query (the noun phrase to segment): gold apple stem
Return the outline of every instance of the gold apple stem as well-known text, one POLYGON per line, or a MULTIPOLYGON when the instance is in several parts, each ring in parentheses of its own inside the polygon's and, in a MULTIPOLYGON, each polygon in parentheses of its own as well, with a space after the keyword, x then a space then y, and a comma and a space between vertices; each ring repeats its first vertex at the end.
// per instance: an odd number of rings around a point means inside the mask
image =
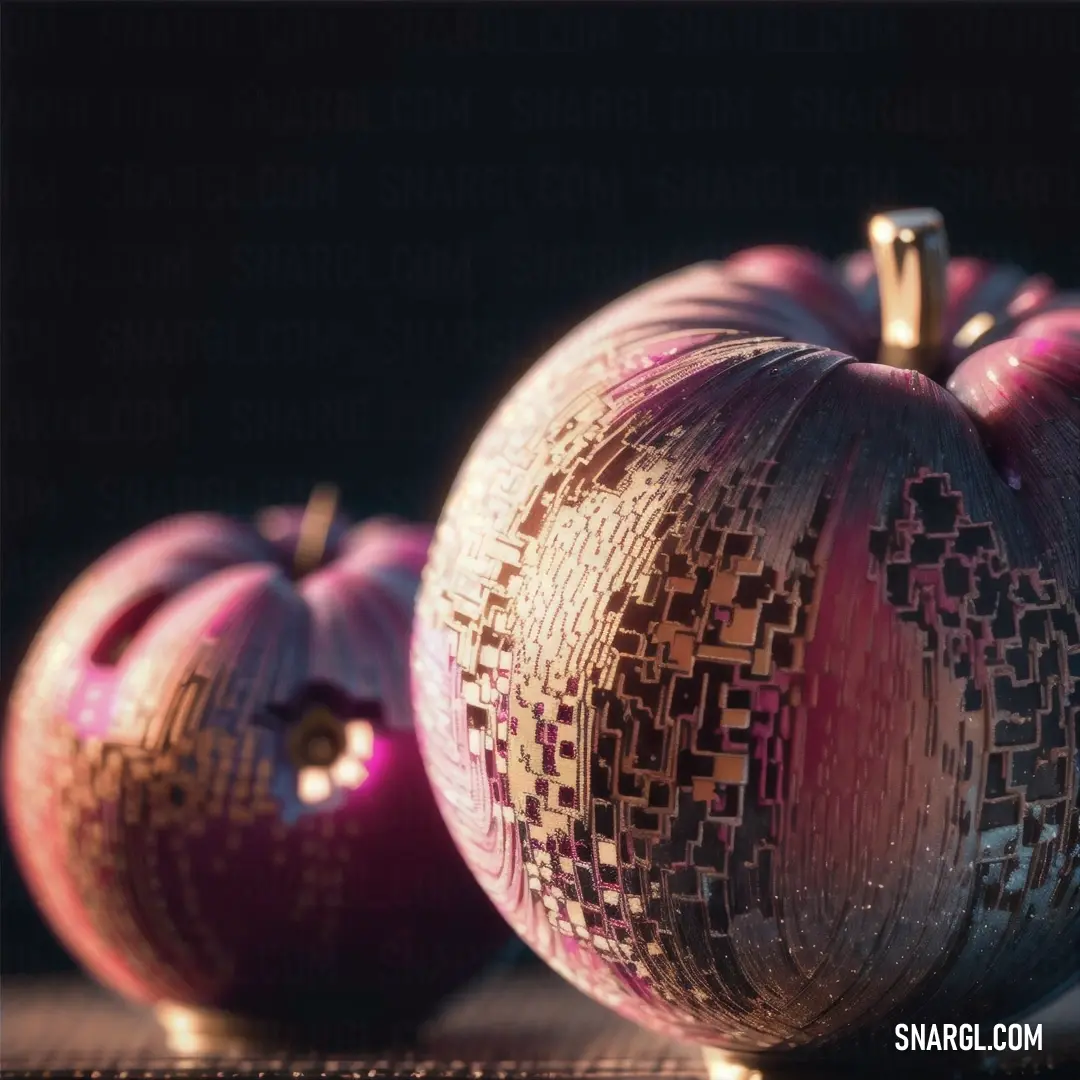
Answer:
POLYGON ((319 484, 313 489, 301 521, 294 559, 294 574, 298 579, 318 566, 323 557, 329 535, 337 510, 339 492, 336 486, 329 484, 319 484))
POLYGON ((891 366, 918 371, 932 377, 943 358, 946 279, 948 256, 947 240, 942 216, 935 209, 921 208, 892 211, 874 216, 869 225, 870 248, 877 273, 881 318, 881 341, 877 362, 891 366))

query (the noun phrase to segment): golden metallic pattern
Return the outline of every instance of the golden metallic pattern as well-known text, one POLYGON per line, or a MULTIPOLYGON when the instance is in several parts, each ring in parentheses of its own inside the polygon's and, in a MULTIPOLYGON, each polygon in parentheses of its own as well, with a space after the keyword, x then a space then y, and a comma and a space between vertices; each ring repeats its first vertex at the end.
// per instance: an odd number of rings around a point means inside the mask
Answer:
POLYGON ((489 893, 526 940, 581 988, 630 1017, 714 1044, 743 1050, 805 1045, 886 1016, 939 983, 949 1008, 1002 1015, 1021 970, 1031 989, 1060 984, 1080 943, 1077 922, 1077 728, 1080 634, 1076 605, 1040 554, 954 400, 917 374, 853 362, 828 350, 710 332, 690 340, 663 312, 677 306, 679 274, 658 284, 637 342, 605 336, 617 319, 606 312, 533 369, 480 435, 444 511, 422 589, 414 648, 414 686, 429 770, 451 827, 489 893))

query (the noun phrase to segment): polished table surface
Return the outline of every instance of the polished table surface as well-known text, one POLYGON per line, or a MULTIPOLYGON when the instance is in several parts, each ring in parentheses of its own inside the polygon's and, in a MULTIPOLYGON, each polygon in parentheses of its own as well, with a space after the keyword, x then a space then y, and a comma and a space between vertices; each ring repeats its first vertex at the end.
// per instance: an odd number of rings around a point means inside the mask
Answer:
MULTIPOLYGON (((0 1063, 4 1077, 83 1075, 90 1080, 260 1076, 303 1077, 468 1077, 474 1080, 528 1080, 560 1077, 705 1079, 708 1075, 700 1049, 651 1035, 608 1012, 547 971, 530 969, 492 974, 448 1001, 407 1046, 359 1048, 331 1056, 238 1046, 206 1056, 171 1053, 153 1013, 130 1006, 95 985, 77 978, 7 979, 2 985, 0 1063)), ((920 1074, 921 1080, 1002 1074, 1057 1077, 1080 1076, 1080 992, 1078 988, 1027 1020, 1043 1023, 1043 1051, 1037 1054, 1004 1054, 993 1060, 974 1052, 948 1060, 940 1053, 894 1053, 873 1070, 876 1076, 920 1074)), ((759 1066, 763 1080, 775 1076, 806 1078, 866 1075, 866 1065, 850 1070, 834 1066, 759 1066)), ((734 1063, 712 1070, 713 1080, 750 1080, 755 1070, 734 1063)))

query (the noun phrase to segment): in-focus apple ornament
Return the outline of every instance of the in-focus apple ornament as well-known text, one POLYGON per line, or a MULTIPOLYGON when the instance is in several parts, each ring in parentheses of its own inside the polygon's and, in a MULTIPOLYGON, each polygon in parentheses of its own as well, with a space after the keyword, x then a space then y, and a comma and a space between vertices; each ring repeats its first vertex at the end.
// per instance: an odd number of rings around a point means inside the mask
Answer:
POLYGON ((1080 693, 1080 305, 1041 277, 968 259, 949 260, 940 215, 915 209, 875 217, 870 251, 836 267, 803 250, 764 247, 670 275, 612 304, 556 345, 504 401, 470 452, 442 514, 421 590, 413 649, 414 699, 424 757, 447 820, 479 880, 525 940, 575 985, 636 1021, 722 1049, 752 1052, 816 1048, 922 1015, 1001 1020, 1038 1001, 1075 975, 1080 938, 1077 727, 1080 693))
POLYGON ((189 1010, 220 1010, 287 1021, 343 1003, 422 1006, 470 975, 506 938, 503 923, 460 860, 431 796, 416 743, 409 697, 408 648, 414 599, 432 530, 379 519, 353 528, 337 511, 331 489, 317 489, 308 507, 266 509, 254 525, 210 514, 186 514, 151 525, 107 553, 66 593, 33 644, 12 691, 5 754, 4 794, 14 847, 32 892, 64 944, 103 982, 135 1001, 155 1003, 178 1032, 216 1023, 189 1010))

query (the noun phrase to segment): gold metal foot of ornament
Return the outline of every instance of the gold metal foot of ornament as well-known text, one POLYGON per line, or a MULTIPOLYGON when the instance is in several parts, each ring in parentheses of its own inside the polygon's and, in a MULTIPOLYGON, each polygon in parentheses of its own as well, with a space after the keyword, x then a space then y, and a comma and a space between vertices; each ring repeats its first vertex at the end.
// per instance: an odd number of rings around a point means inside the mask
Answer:
POLYGON ((156 1006, 155 1014, 164 1031, 169 1051, 179 1055, 197 1057, 225 1057, 242 1056, 258 1049, 263 1051, 274 1049, 277 1041, 272 1025, 265 1022, 211 1009, 201 1009, 167 1003, 156 1006))
POLYGON ((703 1058, 708 1074, 709 1080, 764 1080, 763 1074, 759 1069, 743 1064, 726 1052, 703 1047, 703 1058))

